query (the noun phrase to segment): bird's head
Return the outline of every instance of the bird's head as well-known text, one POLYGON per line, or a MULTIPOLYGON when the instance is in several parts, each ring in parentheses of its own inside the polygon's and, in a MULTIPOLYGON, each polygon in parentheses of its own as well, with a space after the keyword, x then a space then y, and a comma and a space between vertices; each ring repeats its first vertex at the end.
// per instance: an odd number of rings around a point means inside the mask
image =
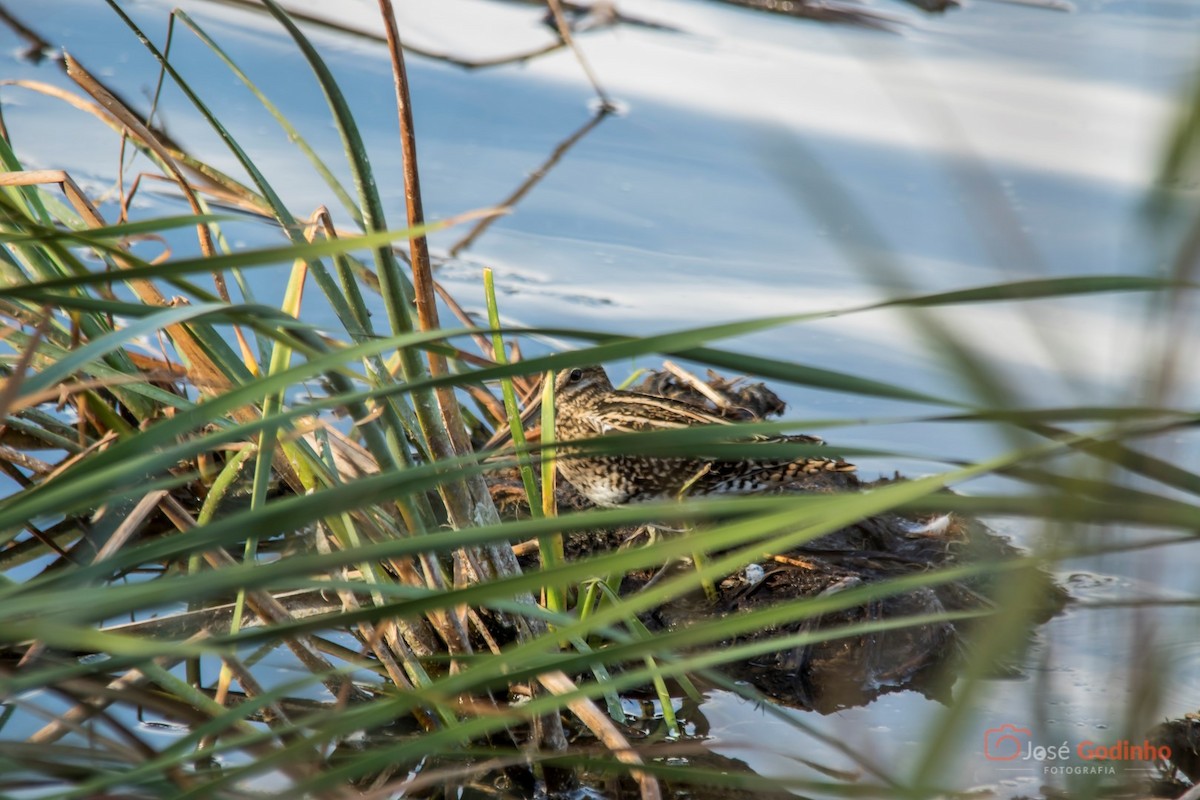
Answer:
POLYGON ((613 387, 604 369, 599 366, 588 366, 562 370, 557 374, 555 382, 555 394, 558 402, 571 402, 596 392, 611 391, 613 387))

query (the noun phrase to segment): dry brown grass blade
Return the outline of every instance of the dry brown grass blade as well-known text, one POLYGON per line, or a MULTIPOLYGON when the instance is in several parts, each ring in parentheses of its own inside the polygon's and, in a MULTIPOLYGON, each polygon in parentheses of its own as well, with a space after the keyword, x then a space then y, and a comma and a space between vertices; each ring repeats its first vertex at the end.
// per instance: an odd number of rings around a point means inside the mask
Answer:
POLYGON ((496 425, 502 425, 505 418, 504 408, 502 402, 497 398, 485 387, 481 385, 468 385, 463 388, 491 414, 496 425))
MULTIPOLYGON (((233 388, 233 384, 213 362, 185 326, 177 324, 165 328, 176 349, 188 364, 191 383, 213 396, 233 388)), ((92 228, 105 227, 104 219, 68 173, 58 170, 8 172, 0 175, 0 185, 30 185, 57 184, 81 218, 92 228)), ((144 304, 169 308, 173 303, 167 300, 153 283, 147 280, 133 280, 128 283, 144 304)), ((272 464, 286 483, 301 490, 302 484, 284 453, 277 453, 272 464)), ((230 413, 239 422, 252 422, 259 419, 259 411, 252 407, 242 407, 230 413)), ((119 256, 114 255, 114 261, 122 268, 129 264, 119 256)))
MULTIPOLYGON (((203 211, 190 184, 177 163, 175 157, 152 130, 142 122, 136 113, 122 102, 68 53, 63 53, 68 76, 109 114, 124 127, 124 132, 132 136, 157 155, 162 166, 169 172, 184 196, 194 214, 201 215, 203 211)), ((215 245, 207 225, 201 224, 196 227, 202 254, 210 257, 215 254, 215 245)))
POLYGON ((357 442, 345 436, 341 431, 324 421, 313 418, 311 426, 308 419, 298 421, 299 426, 308 428, 301 437, 318 455, 331 457, 336 473, 344 480, 349 481, 380 472, 378 464, 369 451, 357 442), (314 432, 319 429, 325 432, 325 437, 317 437, 314 432))
MULTIPOLYGON (((275 219, 270 210, 253 193, 230 178, 205 165, 196 162, 172 143, 164 141, 162 132, 155 132, 160 144, 180 168, 190 174, 198 183, 189 184, 194 191, 203 193, 223 203, 270 220, 275 219)), ((35 80, 11 79, 0 81, 0 86, 11 86, 18 87, 56 99, 92 116, 118 134, 124 134, 127 130, 124 124, 107 111, 97 102, 89 100, 55 85, 35 80)), ((135 188, 141 178, 154 179, 176 184, 176 179, 155 174, 143 173, 137 176, 122 205, 122 219, 124 219, 135 188)))
POLYGON ((138 375, 118 376, 82 380, 63 383, 55 387, 38 392, 18 397, 8 408, 6 413, 17 413, 28 408, 32 408, 47 402, 55 402, 62 403, 74 396, 95 390, 133 384, 150 383, 168 380, 176 377, 173 372, 147 373, 138 375))
POLYGON ((84 221, 92 228, 104 227, 104 220, 78 185, 64 170, 29 170, 13 172, 0 173, 0 186, 28 186, 50 184, 59 185, 68 201, 84 221))
MULTIPOLYGON (((69 54, 64 52, 64 59, 69 77, 73 80, 102 107, 125 127, 126 131, 155 153, 165 168, 175 180, 194 214, 201 215, 205 209, 200 203, 193 188, 183 173, 170 150, 160 140, 156 133, 141 121, 137 115, 114 95, 69 54)), ((208 224, 197 224, 196 229, 202 253, 208 258, 216 254, 216 248, 208 224)), ((232 303, 223 274, 213 271, 212 276, 219 295, 227 303, 232 303)), ((235 326, 235 331, 246 352, 250 352, 239 328, 235 326)))
MULTIPOLYGON (((255 198, 229 189, 224 184, 207 181, 192 184, 193 190, 208 197, 220 205, 238 210, 268 222, 276 221, 269 208, 255 198)), ((142 181, 155 181, 175 185, 175 180, 156 173, 142 172, 136 175, 126 194, 122 204, 120 217, 122 221, 127 220, 129 207, 140 188, 142 181)), ((185 154, 179 153, 178 157, 183 158, 185 154)))
POLYGON ((93 453, 107 447, 116 441, 118 437, 117 432, 109 430, 101 437, 57 465, 52 473, 45 477, 45 482, 52 481, 73 465, 84 460, 93 453))
MULTIPOLYGON (((591 699, 578 695, 578 687, 565 673, 556 671, 538 675, 538 681, 547 691, 557 696, 577 695, 566 704, 581 722, 609 749, 619 762, 632 766, 638 766, 645 763, 605 712, 600 710, 591 699)), ((637 781, 642 800, 661 800, 662 796, 660 785, 654 777, 640 770, 630 769, 630 775, 637 781)))
POLYGON ((140 370, 148 375, 161 376, 164 381, 182 380, 187 378, 187 370, 181 365, 171 361, 164 356, 161 358, 140 353, 131 350, 126 352, 126 357, 140 370))
POLYGON ((101 547, 93 559, 94 564, 110 557, 123 547, 141 527, 142 525, 157 508, 162 500, 168 496, 168 492, 164 490, 156 490, 143 496, 135 506, 121 522, 111 536, 101 547))

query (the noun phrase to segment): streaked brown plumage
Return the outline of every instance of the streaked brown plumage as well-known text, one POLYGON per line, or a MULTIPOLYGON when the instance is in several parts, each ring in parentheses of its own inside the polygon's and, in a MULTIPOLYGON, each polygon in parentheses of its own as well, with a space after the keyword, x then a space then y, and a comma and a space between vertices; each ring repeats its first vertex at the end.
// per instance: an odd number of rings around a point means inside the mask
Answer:
MULTIPOLYGON (((564 448, 557 463, 560 474, 595 505, 610 506, 672 498, 682 495, 741 494, 761 492, 796 484, 814 473, 842 473, 855 471, 855 467, 841 459, 805 457, 796 459, 775 458, 751 459, 679 458, 625 455, 572 455, 570 448, 564 448)), ((684 428, 697 425, 732 425, 727 420, 677 400, 615 389, 603 368, 592 366, 561 371, 556 378, 555 436, 560 441, 586 439, 613 433, 684 428)), ((810 436, 752 436, 749 441, 821 444, 823 440, 810 436)))

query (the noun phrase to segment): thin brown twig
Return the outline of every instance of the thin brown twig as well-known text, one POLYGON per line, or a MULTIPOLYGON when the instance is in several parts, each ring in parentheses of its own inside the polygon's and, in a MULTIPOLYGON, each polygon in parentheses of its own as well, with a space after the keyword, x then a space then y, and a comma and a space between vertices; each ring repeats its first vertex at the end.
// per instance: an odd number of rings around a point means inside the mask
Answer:
MULTIPOLYGON (((434 290, 459 321, 467 327, 475 327, 478 323, 468 314, 451 294, 436 279, 433 283, 434 290)), ((494 354, 488 337, 481 334, 472 334, 472 338, 483 354, 494 361, 494 354)), ((483 220, 475 225, 476 229, 483 220)), ((504 205, 499 208, 506 208, 504 205)))
MULTIPOLYGON (((550 43, 524 52, 479 59, 464 58, 444 51, 433 50, 408 43, 402 45, 403 49, 421 57, 444 62, 469 70, 483 69, 528 61, 534 58, 554 52, 563 48, 564 44, 559 38, 550 43)), ((378 42, 386 39, 371 30, 341 23, 328 17, 311 14, 292 8, 287 12, 294 20, 367 41, 378 42)), ((214 0, 224 4, 262 12, 263 8, 259 0, 214 0)), ((669 30, 676 30, 665 26, 657 26, 669 30)), ((621 21, 632 21, 627 17, 621 21)))
MULTIPOLYGON (((285 643, 292 652, 311 672, 324 676, 322 682, 330 692, 336 696, 345 688, 364 700, 366 695, 356 687, 348 677, 339 675, 330 663, 318 653, 309 636, 300 636, 286 639, 285 643)), ((267 592, 262 590, 247 590, 246 595, 247 606, 265 622, 278 624, 294 621, 294 617, 286 607, 267 592)), ((168 494, 160 499, 159 507, 176 528, 185 534, 197 526, 195 518, 174 498, 168 494)), ((236 560, 223 548, 205 550, 203 557, 213 569, 227 568, 236 564, 236 560)))
MULTIPOLYGON (((93 697, 80 699, 76 706, 31 735, 27 741, 34 744, 48 745, 78 729, 80 725, 100 713, 115 701, 126 688, 145 685, 150 680, 144 673, 135 668, 124 673, 108 684, 107 688, 112 694, 105 698, 93 697)), ((182 656, 163 656, 155 659, 155 664, 164 669, 169 669, 182 660, 182 656)), ((187 639, 188 644, 200 643, 208 639, 210 635, 207 631, 201 631, 187 639)))
POLYGON ((545 0, 554 18, 559 35, 572 51, 601 103, 601 109, 608 111, 614 111, 615 107, 608 95, 600 84, 589 63, 575 42, 563 12, 560 0, 545 0))
MULTIPOLYGON (((71 693, 73 702, 78 702, 80 698, 99 699, 139 706, 142 710, 150 709, 191 725, 198 725, 213 720, 214 716, 210 710, 195 707, 189 702, 175 697, 165 692, 146 690, 136 682, 110 689, 111 684, 99 683, 91 677, 65 679, 57 686, 71 693)), ((277 768, 297 783, 314 776, 319 765, 309 760, 292 758, 283 760, 277 768)), ((267 759, 278 755, 278 747, 275 742, 253 739, 242 744, 239 749, 259 759, 267 759)), ((233 722, 239 733, 259 733, 258 729, 243 720, 233 722)), ((321 797, 348 798, 349 793, 332 790, 321 797)), ((9 676, 16 674, 11 668, 0 665, 0 675, 9 676)), ((120 725, 116 718, 106 715, 110 725, 120 725)), ((181 775, 177 780, 184 780, 189 776, 181 775)), ((62 719, 58 714, 53 719, 62 719)), ((86 734, 92 736, 90 729, 86 734)))
POLYGON ((43 307, 40 318, 26 346, 22 351, 12 371, 0 389, 0 417, 6 417, 18 408, 17 404, 20 388, 36 354, 38 346, 45 335, 52 319, 50 307, 43 307))
MULTIPOLYGON (((25 543, 37 542, 51 551, 63 561, 72 561, 72 555, 57 543, 54 536, 46 530, 40 528, 32 522, 26 521, 23 528, 34 538, 25 543)), ((5 473, 24 488, 29 488, 35 484, 23 476, 17 468, 11 463, 6 461, 1 465, 5 473)), ((5 555, 15 555, 13 552, 14 546, 5 549, 5 555)))
MULTIPOLYGON (((407 221, 411 228, 424 222, 409 85, 392 0, 379 0, 392 62, 399 121, 404 174, 407 221)), ((499 518, 482 477, 475 476, 444 488, 451 519, 458 526, 499 518)), ((439 328, 434 286, 426 238, 421 236, 410 238, 411 265, 418 323, 421 330, 432 331, 439 328)), ((430 440, 436 457, 445 457, 470 452, 470 447, 465 426, 453 387, 447 385, 436 388, 436 399, 447 441, 430 440)), ((565 750, 567 743, 560 716, 553 714, 534 720, 534 741, 554 751, 565 750)), ((466 549, 462 554, 475 570, 519 572, 519 567, 507 544, 490 548, 491 563, 483 563, 466 549)), ((429 350, 427 357, 431 375, 435 378, 449 373, 445 355, 429 350)), ((517 616, 518 630, 532 632, 536 623, 517 616)), ((470 645, 464 628, 459 624, 463 648, 469 651, 470 645)), ((446 636, 447 643, 454 649, 454 641, 446 636)), ((524 600, 533 603, 532 595, 524 600)))
MULTIPOLYGON (((410 227, 422 224, 424 217, 420 196, 416 145, 407 75, 393 8, 390 0, 380 0, 379 4, 387 34, 397 101, 405 183, 406 213, 410 227)), ((415 410, 433 459, 440 460, 470 452, 470 444, 453 386, 438 386, 431 394, 418 392, 415 410)), ((482 476, 465 476, 444 482, 440 488, 452 525, 459 528, 499 519, 482 476)), ((439 328, 427 243, 424 237, 412 237, 410 241, 412 274, 419 329, 432 332, 439 328)), ((488 558, 480 558, 482 551, 462 551, 475 573, 483 577, 498 572, 508 574, 519 572, 515 558, 504 544, 487 548, 488 558)), ((455 631, 446 631, 443 637, 453 652, 469 652, 470 646, 465 629, 458 625, 455 631)), ((432 351, 426 354, 430 372, 435 378, 449 373, 444 355, 432 351)), ((426 566, 432 588, 442 589, 442 579, 435 563, 426 566)), ((422 369, 415 357, 401 352, 406 374, 422 369)), ((388 313, 394 320, 408 316, 408 309, 392 308, 388 313)), ((518 617, 515 621, 520 628, 532 623, 518 617)))
POLYGON ((47 54, 53 51, 52 45, 30 28, 9 13, 4 7, 0 6, 0 21, 7 25, 13 32, 26 41, 28 46, 21 56, 34 62, 39 62, 45 58, 47 54))
MULTIPOLYGON (((536 169, 507 197, 499 205, 503 208, 513 208, 538 184, 579 141, 596 127, 614 111, 610 106, 603 105, 586 123, 557 145, 548 158, 536 169)), ((493 218, 480 221, 464 236, 449 248, 448 255, 454 257, 469 247, 497 220, 493 218)))
MULTIPOLYGON (((109 755, 133 764, 140 759, 149 759, 157 755, 145 742, 141 741, 125 722, 103 709, 98 710, 94 716, 103 721, 106 726, 116 734, 116 739, 100 734, 94 725, 84 728, 81 724, 70 721, 66 716, 39 705, 27 698, 12 698, 5 701, 22 708, 27 713, 48 719, 51 723, 60 722, 82 737, 86 738, 95 751, 101 746, 109 755)), ((75 707, 89 701, 96 702, 106 695, 107 691, 99 690, 94 684, 82 690, 77 684, 91 683, 91 679, 82 679, 70 683, 64 682, 46 687, 46 692, 53 694, 75 707)))
POLYGON ((149 372, 136 375, 115 376, 82 380, 62 383, 42 391, 22 396, 9 405, 6 413, 14 413, 52 401, 62 402, 73 396, 99 389, 135 384, 144 384, 167 380, 175 376, 168 372, 149 372))

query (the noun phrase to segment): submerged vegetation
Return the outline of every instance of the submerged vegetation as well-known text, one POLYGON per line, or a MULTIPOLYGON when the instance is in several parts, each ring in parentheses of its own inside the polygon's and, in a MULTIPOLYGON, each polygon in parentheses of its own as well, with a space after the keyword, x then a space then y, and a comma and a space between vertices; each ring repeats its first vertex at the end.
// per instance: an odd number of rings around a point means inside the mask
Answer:
MULTIPOLYGON (((1119 292, 1181 327, 1194 298, 1194 236, 1167 271, 1022 281, 807 314, 715 324, 638 337, 605 331, 502 328, 493 295, 488 325, 469 318, 435 283, 424 232, 500 213, 494 208, 431 224, 422 219, 408 91, 397 30, 388 26, 409 188, 405 223, 388 220, 354 116, 319 51, 274 0, 262 1, 307 61, 339 131, 354 190, 347 189, 233 60, 182 10, 171 18, 259 97, 360 230, 340 231, 324 208, 306 217, 278 194, 241 144, 233 121, 217 119, 168 55, 113 2, 109 3, 241 165, 243 183, 183 149, 68 55, 63 63, 80 92, 62 98, 107 123, 126 147, 139 150, 190 206, 190 214, 140 218, 122 181, 118 219, 106 219, 68 173, 25 169, 8 137, 0 137, 3 341, 0 456, 8 487, 0 504, 0 790, 13 797, 442 797, 473 787, 479 796, 566 796, 582 784, 607 797, 798 789, 808 794, 925 798, 963 787, 952 764, 955 742, 989 676, 1018 673, 1031 628, 1061 604, 1050 575, 1073 556, 1186 543, 1195 535, 1200 475, 1157 450, 1198 421, 1194 409, 1172 407, 1186 340, 1165 335, 1146 352, 1144 379, 1120 405, 1026 408, 929 308, 1119 292), (594 509, 554 479, 553 397, 542 381, 558 369, 659 354, 762 380, 907 401, 924 407, 929 425, 992 425, 1003 444, 986 460, 841 489, 594 509), (752 699, 803 737, 815 735, 779 702, 831 711, 893 689, 919 688, 948 702, 940 726, 906 764, 888 765, 836 742, 859 770, 771 780, 707 750, 678 715, 713 687, 752 699), (750 332, 885 307, 904 313, 969 387, 969 401, 729 348, 721 342, 750 332), (977 520, 990 514, 1044 520, 1047 534, 1031 553, 1000 542, 977 520), (225 234, 248 215, 276 226, 278 246, 239 250, 225 234), (287 277, 282 307, 256 302, 247 273, 267 268, 287 277), (319 329, 303 320, 304 286, 314 284, 341 327, 319 329), (974 476, 1008 475, 1012 492, 964 496, 945 489, 974 476), (152 718, 173 731, 169 741, 150 738, 132 721, 152 718), (1128 523, 1159 531, 1133 540, 1103 534, 1128 523), (547 354, 539 336, 576 341, 578 349, 547 354), (640 694, 653 710, 639 718, 628 702, 640 694)), ((646 391, 742 410, 746 433, 793 431, 801 424, 763 421, 781 409, 760 391, 676 369, 651 376, 646 391)), ((729 442, 726 430, 687 429, 604 437, 574 446, 583 452, 746 455, 763 443, 729 442)), ((1151 702, 1128 710, 1114 738, 1139 739, 1160 719, 1151 702)), ((1169 168, 1181 173, 1194 159, 1195 128, 1185 116, 1169 168)), ((1175 765, 1162 764, 1160 777, 1174 788, 1175 765)), ((1155 696, 1154 670, 1145 671, 1145 696, 1155 696)), ((1170 203, 1157 212, 1164 221, 1183 211, 1170 203)), ((898 285, 878 262, 880 285, 898 285)), ((830 431, 862 421, 824 420, 830 431)), ((1081 782, 1079 798, 1101 789, 1081 782)))

